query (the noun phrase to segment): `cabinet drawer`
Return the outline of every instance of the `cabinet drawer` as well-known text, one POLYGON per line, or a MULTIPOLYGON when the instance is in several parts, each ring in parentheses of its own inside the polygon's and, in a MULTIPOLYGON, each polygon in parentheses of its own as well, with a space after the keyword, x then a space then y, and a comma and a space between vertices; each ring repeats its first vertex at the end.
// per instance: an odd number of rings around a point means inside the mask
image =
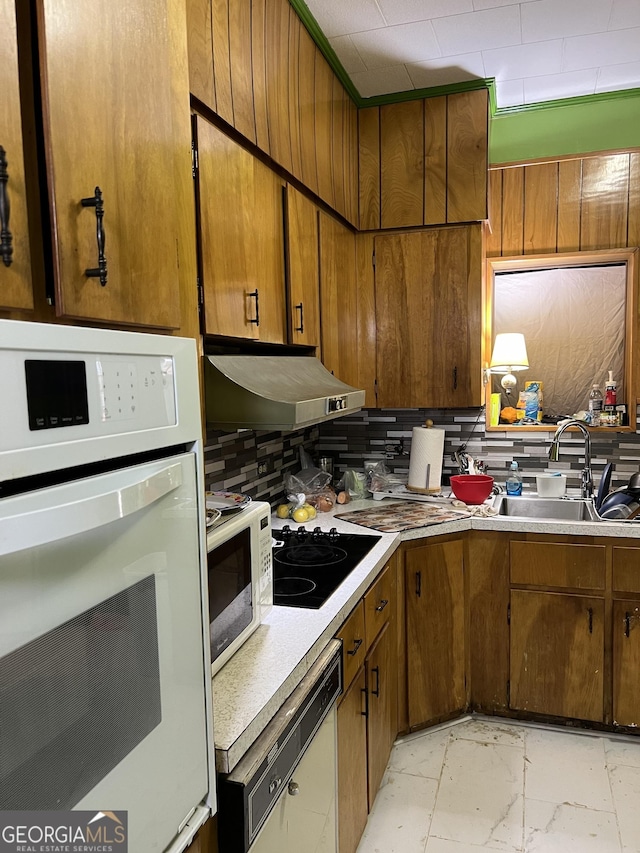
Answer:
POLYGON ((389 563, 364 596, 365 628, 366 647, 369 648, 384 625, 388 621, 396 606, 396 593, 395 586, 396 574, 391 564, 389 563))
POLYGON ((365 627, 364 602, 361 600, 344 623, 342 627, 336 634, 336 638, 343 641, 343 678, 345 693, 360 667, 364 663, 366 649, 365 640, 365 627))
POLYGON ((511 541, 510 546, 510 579, 512 584, 535 585, 550 587, 603 590, 605 583, 605 546, 522 541, 511 541))
POLYGON ((613 547, 613 591, 640 593, 640 548, 613 547))

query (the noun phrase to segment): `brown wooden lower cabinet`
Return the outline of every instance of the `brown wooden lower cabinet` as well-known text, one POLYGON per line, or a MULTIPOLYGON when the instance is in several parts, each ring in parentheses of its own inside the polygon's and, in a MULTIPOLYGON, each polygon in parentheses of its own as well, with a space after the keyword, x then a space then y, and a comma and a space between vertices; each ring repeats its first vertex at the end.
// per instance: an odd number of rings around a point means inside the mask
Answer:
POLYGON ((339 812, 338 833, 340 853, 353 853, 357 848, 368 817, 367 773, 367 742, 366 693, 365 670, 363 665, 344 695, 337 709, 338 766, 338 806, 339 812))
POLYGON ((365 663, 367 695, 367 748, 368 794, 369 809, 371 809, 381 783, 395 737, 397 733, 397 686, 393 682, 395 668, 392 658, 395 648, 394 633, 389 623, 387 623, 368 653, 365 663))
POLYGON ((338 768, 338 825, 339 853, 355 853, 385 770, 393 743, 398 731, 398 695, 399 665, 397 657, 396 561, 392 559, 351 613, 335 636, 343 640, 344 682, 345 690, 337 708, 338 768))
POLYGON ((613 724, 623 726, 640 726, 640 601, 613 601, 613 724))
POLYGON ((512 590, 511 597, 510 668, 510 708, 543 714, 603 722, 604 710, 604 599, 563 593, 543 592, 528 590, 512 590))
POLYGON ((465 679, 465 626, 463 540, 459 538, 410 548, 405 551, 404 559, 406 596, 408 715, 410 728, 419 727, 437 718, 448 716, 467 707, 465 679))

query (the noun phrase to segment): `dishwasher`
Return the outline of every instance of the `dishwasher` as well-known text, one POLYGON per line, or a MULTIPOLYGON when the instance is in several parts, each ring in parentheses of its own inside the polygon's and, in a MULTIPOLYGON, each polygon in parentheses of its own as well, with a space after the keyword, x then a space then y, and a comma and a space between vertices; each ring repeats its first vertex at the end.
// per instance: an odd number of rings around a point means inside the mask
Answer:
POLYGON ((341 641, 332 640, 266 728, 230 774, 218 776, 219 801, 218 824, 219 847, 227 853, 325 853, 337 853, 336 783, 337 779, 336 748, 336 701, 342 690, 342 666, 341 641))

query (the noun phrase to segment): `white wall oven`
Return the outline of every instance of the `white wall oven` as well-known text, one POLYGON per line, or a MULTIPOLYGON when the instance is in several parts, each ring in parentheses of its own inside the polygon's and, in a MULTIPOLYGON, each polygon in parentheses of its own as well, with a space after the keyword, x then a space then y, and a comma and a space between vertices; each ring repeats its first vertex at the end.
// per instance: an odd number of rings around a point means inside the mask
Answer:
POLYGON ((210 645, 213 675, 219 670, 250 636, 271 609, 273 602, 271 506, 265 502, 255 502, 229 516, 224 516, 207 534, 207 550, 210 632, 210 645))
POLYGON ((180 338, 2 320, 0 324, 0 714, 0 811, 65 810, 127 811, 130 853, 183 850, 215 805, 206 587, 203 472, 196 342, 180 338))

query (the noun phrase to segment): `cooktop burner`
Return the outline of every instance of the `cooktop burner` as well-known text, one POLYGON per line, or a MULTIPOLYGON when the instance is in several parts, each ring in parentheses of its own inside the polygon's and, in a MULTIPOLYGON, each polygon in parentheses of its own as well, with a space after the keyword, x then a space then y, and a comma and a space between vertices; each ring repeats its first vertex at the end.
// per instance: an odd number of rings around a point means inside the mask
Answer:
POLYGON ((346 577, 379 540, 380 536, 340 533, 334 528, 325 533, 317 526, 312 532, 300 527, 294 530, 287 525, 281 529, 273 531, 274 601, 275 605, 319 609, 346 577))

